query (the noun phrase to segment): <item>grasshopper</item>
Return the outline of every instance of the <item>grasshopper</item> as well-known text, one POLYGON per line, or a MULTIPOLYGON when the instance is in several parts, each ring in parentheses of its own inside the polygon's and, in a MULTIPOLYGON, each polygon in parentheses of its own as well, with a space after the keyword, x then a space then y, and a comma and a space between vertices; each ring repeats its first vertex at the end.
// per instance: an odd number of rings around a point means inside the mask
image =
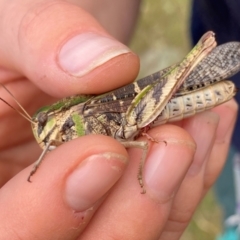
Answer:
MULTIPOLYGON (((176 121, 183 117, 188 117, 200 111, 211 108, 224 102, 232 98, 236 94, 236 89, 233 83, 229 81, 218 81, 226 79, 240 70, 240 43, 229 43, 216 47, 216 42, 213 32, 208 32, 202 36, 197 44, 185 58, 180 63, 167 68, 161 71, 110 92, 96 96, 92 95, 77 95, 63 99, 53 105, 44 107, 38 110, 31 119, 20 105, 24 115, 32 124, 33 133, 39 145, 43 148, 43 152, 39 158, 35 163, 27 181, 30 181, 31 176, 36 172, 46 153, 63 143, 88 134, 103 134, 114 138, 123 144, 126 148, 135 147, 143 149, 143 153, 140 162, 138 174, 138 180, 142 190, 141 194, 146 192, 144 184, 143 172, 144 163, 148 152, 148 141, 136 141, 137 137, 142 134, 146 135, 151 139, 146 133, 146 129, 170 121, 176 121)), ((12 95, 6 88, 5 89, 12 95)))

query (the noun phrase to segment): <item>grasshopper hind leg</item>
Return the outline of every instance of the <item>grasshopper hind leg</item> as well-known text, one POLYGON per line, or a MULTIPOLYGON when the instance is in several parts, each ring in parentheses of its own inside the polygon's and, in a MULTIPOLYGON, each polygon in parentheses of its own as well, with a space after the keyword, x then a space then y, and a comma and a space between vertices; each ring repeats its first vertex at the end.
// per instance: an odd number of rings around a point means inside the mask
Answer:
POLYGON ((142 188, 142 190, 141 194, 145 194, 146 192, 144 180, 143 175, 143 171, 149 147, 148 142, 144 141, 130 141, 126 142, 121 142, 125 148, 139 148, 143 150, 143 153, 140 162, 139 166, 138 173, 137 177, 141 188, 142 188))

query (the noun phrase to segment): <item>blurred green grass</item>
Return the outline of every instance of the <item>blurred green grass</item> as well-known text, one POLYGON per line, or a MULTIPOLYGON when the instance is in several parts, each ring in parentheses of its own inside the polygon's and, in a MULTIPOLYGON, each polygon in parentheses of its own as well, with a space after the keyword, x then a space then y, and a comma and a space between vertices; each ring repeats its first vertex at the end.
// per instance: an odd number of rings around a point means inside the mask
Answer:
POLYGON ((139 54, 141 59, 141 74, 147 74, 151 73, 155 70, 157 71, 162 68, 179 61, 185 56, 189 49, 188 24, 189 0, 177 0, 173 1, 161 0, 154 0, 148 1, 142 1, 141 12, 137 28, 133 39, 130 46, 133 50, 139 54))
MULTIPOLYGON (((130 45, 131 49, 139 54, 141 62, 140 77, 142 77, 157 71, 165 67, 180 61, 191 48, 189 38, 189 26, 190 4, 190 0, 177 0, 173 1, 165 0, 150 0, 152 1, 143 0, 142 3, 140 16, 135 34, 130 45)), ((190 224, 181 239, 184 240, 213 240, 222 231, 222 212, 214 196, 213 191, 210 191, 199 206, 190 224)))

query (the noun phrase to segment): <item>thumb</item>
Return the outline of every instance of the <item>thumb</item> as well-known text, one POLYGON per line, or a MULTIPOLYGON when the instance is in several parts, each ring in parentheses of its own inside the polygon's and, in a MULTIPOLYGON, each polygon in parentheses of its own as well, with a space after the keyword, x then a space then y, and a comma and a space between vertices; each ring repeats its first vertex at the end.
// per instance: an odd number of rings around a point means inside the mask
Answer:
POLYGON ((3 34, 0 43, 0 65, 6 68, 17 71, 28 78, 44 91, 54 96, 61 97, 78 93, 98 93, 110 90, 133 80, 136 76, 138 71, 139 63, 137 56, 130 51, 126 46, 117 41, 106 32, 91 15, 79 7, 68 2, 58 1, 36 1, 21 0, 23 1, 4 2, 1 7, 3 16, 0 21, 0 29, 3 34), (13 15, 8 13, 17 8, 13 15))
POLYGON ((0 210, 1 214, 0 223, 0 233, 1 239, 74 239, 82 233, 90 221, 97 209, 106 197, 106 193, 111 189, 123 173, 123 171, 127 165, 127 153, 123 146, 111 138, 103 136, 87 136, 62 145, 55 150, 46 155, 43 163, 32 179, 32 183, 28 183, 26 179, 30 171, 31 167, 25 169, 14 177, 0 189, 0 210))

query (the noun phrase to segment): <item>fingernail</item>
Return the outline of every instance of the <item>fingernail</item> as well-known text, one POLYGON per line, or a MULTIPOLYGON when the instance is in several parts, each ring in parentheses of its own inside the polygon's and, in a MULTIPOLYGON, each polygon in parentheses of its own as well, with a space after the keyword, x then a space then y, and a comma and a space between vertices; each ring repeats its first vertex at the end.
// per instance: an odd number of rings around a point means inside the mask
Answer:
POLYGON ((76 211, 84 211, 88 209, 94 205, 104 194, 108 192, 111 187, 115 184, 122 174, 125 167, 126 167, 127 161, 126 157, 118 154, 112 153, 103 153, 105 154, 94 155, 90 156, 79 165, 77 169, 74 170, 68 178, 66 182, 66 200, 69 206, 76 211))
POLYGON ((118 56, 122 54, 130 52, 129 48, 117 41, 113 39, 103 36, 97 34, 92 32, 83 33, 78 35, 67 41, 61 49, 58 58, 59 64, 62 69, 72 75, 79 77, 84 75, 99 66, 113 58, 118 56))
POLYGON ((154 144, 148 157, 145 168, 145 180, 148 192, 149 188, 157 197, 163 201, 168 200, 174 193, 185 175, 194 155, 195 151, 195 145, 190 142, 171 141, 167 141, 167 144, 154 144))
POLYGON ((194 117, 192 121, 189 121, 189 126, 186 128, 184 127, 190 134, 194 139, 196 143, 197 147, 197 149, 196 153, 194 157, 194 161, 189 169, 188 173, 193 176, 199 173, 199 172, 202 168, 203 164, 207 158, 207 156, 212 148, 213 144, 215 140, 217 127, 219 122, 219 118, 218 114, 215 113, 210 111, 200 113, 194 117))

